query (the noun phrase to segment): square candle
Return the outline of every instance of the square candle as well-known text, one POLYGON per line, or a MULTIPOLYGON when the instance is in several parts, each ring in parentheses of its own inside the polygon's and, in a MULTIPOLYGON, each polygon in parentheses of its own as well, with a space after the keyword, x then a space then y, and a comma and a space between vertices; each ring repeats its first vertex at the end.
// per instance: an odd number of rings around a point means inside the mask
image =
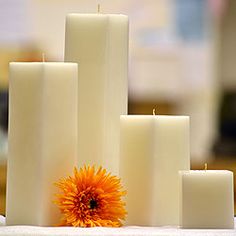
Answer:
POLYGON ((6 225, 20 225, 53 226, 60 222, 61 214, 59 209, 53 202, 58 191, 54 183, 70 174, 76 164, 77 152, 77 97, 78 67, 77 63, 49 62, 11 62, 9 70, 10 74, 9 81, 9 131, 8 140, 9 144, 7 177, 6 220, 6 225))
POLYGON ((79 168, 85 164, 102 166, 113 174, 117 175, 119 171, 120 115, 127 115, 127 102, 128 90, 127 86, 128 66, 128 17, 120 14, 104 14, 100 13, 94 14, 85 14, 69 13, 66 18, 65 49, 65 61, 79 63, 78 90, 78 111, 77 115, 78 125, 78 158, 77 160, 79 168))
POLYGON ((180 208, 180 222, 182 228, 212 228, 219 229, 234 228, 234 218, 233 185, 233 174, 231 171, 221 170, 199 170, 195 171, 179 171, 181 188, 180 195, 181 193, 180 208))
POLYGON ((175 225, 179 225, 179 183, 178 174, 179 170, 190 170, 189 143, 189 116, 146 115, 124 115, 120 117, 121 126, 120 129, 121 142, 120 140, 120 176, 125 188, 128 193, 125 199, 128 213, 126 221, 126 225, 156 226, 175 225))

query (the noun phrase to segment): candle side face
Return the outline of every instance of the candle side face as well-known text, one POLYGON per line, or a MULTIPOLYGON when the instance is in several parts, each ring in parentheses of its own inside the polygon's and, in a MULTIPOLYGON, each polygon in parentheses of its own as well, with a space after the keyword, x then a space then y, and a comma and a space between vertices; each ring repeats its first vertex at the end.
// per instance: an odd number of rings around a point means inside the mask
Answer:
POLYGON ((69 14, 66 18, 66 22, 65 53, 65 60, 69 62, 78 62, 80 65, 86 63, 93 63, 103 65, 106 59, 105 57, 106 49, 106 43, 107 27, 109 23, 107 15, 89 14, 69 14))
POLYGON ((123 185, 127 192, 126 201, 128 214, 126 222, 127 225, 141 225, 146 226, 150 225, 151 217, 153 190, 152 192, 153 184, 153 147, 154 125, 154 120, 152 116, 147 117, 131 116, 121 116, 121 134, 120 157, 121 157, 120 164, 120 174, 123 185))
POLYGON ((69 14, 66 19, 65 56, 65 61, 78 62, 80 67, 79 73, 78 96, 78 165, 82 166, 86 164, 102 166, 110 171, 114 174, 118 174, 119 156, 119 115, 127 113, 127 89, 128 33, 128 24, 127 17, 121 16, 113 17, 103 14, 69 14))
POLYGON ((109 36, 107 51, 107 68, 108 74, 106 84, 104 104, 105 109, 104 114, 104 130, 105 128, 104 137, 104 154, 102 163, 106 163, 106 167, 111 170, 116 174, 120 173, 119 172, 119 165, 120 159, 119 155, 120 145, 120 115, 126 115, 128 107, 128 79, 127 81, 128 73, 128 31, 129 27, 128 22, 128 17, 123 15, 114 15, 108 17, 109 23, 109 36), (114 160, 107 162, 108 158, 114 160))
POLYGON ((10 66, 9 91, 9 131, 8 138, 9 144, 8 165, 7 188, 6 225, 11 225, 16 223, 23 224, 26 222, 33 225, 35 222, 39 222, 39 214, 32 214, 32 212, 39 212, 40 210, 39 203, 40 189, 37 183, 40 177, 40 172, 42 149, 42 144, 39 140, 42 135, 41 128, 41 120, 39 115, 42 111, 41 97, 42 89, 42 84, 40 84, 42 73, 42 65, 38 63, 33 64, 11 63, 10 66))
POLYGON ((95 165, 101 165, 101 159, 104 154, 103 146, 104 146, 104 114, 105 110, 104 103, 105 86, 106 80, 105 69, 107 34, 108 17, 104 15, 100 17, 96 17, 96 15, 72 14, 67 16, 66 23, 65 55, 65 61, 69 61, 78 62, 80 66, 78 86, 78 165, 80 167, 86 164, 95 165))
POLYGON ((181 226, 184 228, 234 228, 233 185, 233 173, 229 171, 214 171, 208 170, 206 171, 200 171, 180 172, 181 186, 182 195, 181 204, 181 226))
POLYGON ((42 97, 42 101, 43 111, 41 115, 42 123, 42 142, 43 146, 42 161, 42 166, 41 205, 41 214, 40 225, 49 226, 55 225, 60 222, 61 214, 57 206, 53 202, 56 193, 58 193, 58 190, 54 183, 63 178, 73 173, 73 169, 76 165, 77 153, 77 92, 78 68, 76 63, 65 63, 61 64, 53 63, 48 63, 44 65, 43 76, 43 81, 44 87, 42 97))
POLYGON ((153 217, 153 226, 172 225, 179 225, 179 189, 178 170, 190 170, 189 141, 189 117, 185 116, 155 116, 155 162, 154 166, 155 180, 154 192, 155 194, 154 203, 155 209, 153 217))

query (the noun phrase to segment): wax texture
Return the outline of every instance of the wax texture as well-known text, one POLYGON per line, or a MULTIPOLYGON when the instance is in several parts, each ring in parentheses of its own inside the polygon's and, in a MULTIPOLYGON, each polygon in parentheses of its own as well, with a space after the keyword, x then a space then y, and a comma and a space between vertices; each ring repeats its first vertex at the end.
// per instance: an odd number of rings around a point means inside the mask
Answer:
POLYGON ((153 190, 154 181, 153 176, 154 176, 153 169, 154 160, 153 156, 154 144, 154 134, 153 130, 154 126, 154 120, 152 116, 121 116, 121 146, 120 155, 121 159, 120 168, 120 176, 125 189, 127 190, 127 195, 125 199, 128 215, 127 214, 126 224, 129 225, 150 226, 152 219, 152 211, 153 207, 152 205, 154 193, 153 190))
POLYGON ((7 184, 7 194, 6 221, 7 225, 27 225, 52 226, 59 223, 60 213, 53 201, 57 192, 55 182, 71 173, 76 162, 77 142, 77 79, 78 73, 77 64, 73 63, 10 63, 10 86, 9 88, 10 96, 9 145, 8 167, 7 184))
POLYGON ((65 54, 65 61, 72 62, 78 62, 80 66, 79 74, 78 93, 78 165, 81 166, 87 164, 100 166, 101 165, 113 174, 118 174, 119 166, 119 143, 120 139, 119 130, 119 116, 122 114, 127 114, 127 95, 128 51, 128 17, 123 15, 97 14, 69 14, 66 19, 65 54))
POLYGON ((234 228, 234 211, 233 188, 233 172, 229 171, 222 170, 218 171, 210 170, 202 171, 180 171, 179 175, 181 180, 180 184, 181 190, 181 224, 180 222, 182 228, 191 228, 195 229, 199 228, 214 229, 229 229, 234 228))
POLYGON ((121 116, 121 140, 120 155, 121 159, 120 170, 120 175, 125 187, 127 190, 127 195, 126 199, 128 215, 127 218, 127 225, 155 226, 174 225, 179 225, 179 191, 178 170, 189 170, 190 166, 189 151, 189 117, 185 116, 158 116, 130 115, 128 116, 121 116))

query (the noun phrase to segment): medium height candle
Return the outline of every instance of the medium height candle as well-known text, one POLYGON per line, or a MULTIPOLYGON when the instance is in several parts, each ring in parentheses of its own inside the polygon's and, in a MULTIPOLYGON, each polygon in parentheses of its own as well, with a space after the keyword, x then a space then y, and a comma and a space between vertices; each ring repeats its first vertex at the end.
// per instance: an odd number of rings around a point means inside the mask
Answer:
POLYGON ((60 212, 52 202, 55 198, 56 188, 53 184, 59 179, 70 174, 76 162, 77 136, 77 63, 10 63, 10 79, 9 84, 10 102, 9 107, 10 111, 9 130, 9 148, 8 165, 6 221, 7 225, 30 225, 51 226, 57 224, 60 219, 60 212))
POLYGON ((114 174, 118 174, 119 158, 119 130, 120 114, 127 114, 127 79, 128 57, 128 17, 123 15, 97 14, 69 14, 66 19, 65 52, 65 61, 72 62, 78 62, 80 66, 79 74, 78 93, 78 165, 91 164, 102 165, 114 174))
POLYGON ((189 170, 190 166, 189 149, 189 117, 185 116, 158 116, 130 115, 128 116, 121 116, 121 140, 120 155, 121 159, 120 170, 120 176, 128 193, 126 199, 128 215, 127 220, 127 225, 161 226, 166 225, 179 225, 179 191, 178 170, 189 170))

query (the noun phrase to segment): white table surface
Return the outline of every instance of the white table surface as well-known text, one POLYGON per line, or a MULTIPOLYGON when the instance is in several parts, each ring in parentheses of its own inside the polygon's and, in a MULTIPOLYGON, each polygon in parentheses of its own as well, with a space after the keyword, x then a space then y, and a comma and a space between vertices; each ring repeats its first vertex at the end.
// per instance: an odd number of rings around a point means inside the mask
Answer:
POLYGON ((179 229, 175 227, 147 227, 129 226, 118 228, 107 228, 103 227, 85 228, 61 227, 47 227, 25 226, 5 226, 5 218, 1 216, 0 219, 0 235, 3 236, 188 236, 186 235, 195 236, 203 235, 206 236, 236 236, 236 217, 235 220, 235 229, 226 229, 222 230, 216 229, 212 230, 212 229, 207 230, 203 229, 199 230, 193 229, 179 229))

